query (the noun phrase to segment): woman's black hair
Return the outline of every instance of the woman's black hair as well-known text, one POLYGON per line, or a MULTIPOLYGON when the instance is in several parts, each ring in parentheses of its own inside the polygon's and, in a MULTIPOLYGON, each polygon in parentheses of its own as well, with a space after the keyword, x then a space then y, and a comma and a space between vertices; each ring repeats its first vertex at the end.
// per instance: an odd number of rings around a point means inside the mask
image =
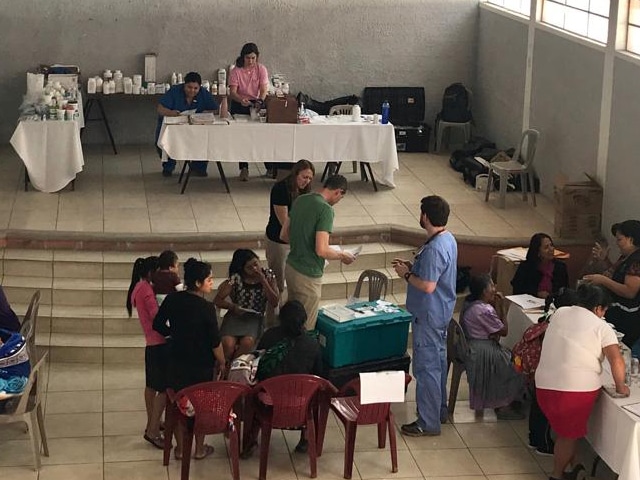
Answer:
POLYGON ((234 274, 238 274, 242 277, 245 276, 244 272, 244 268, 247 262, 251 261, 255 258, 259 258, 256 253, 249 249, 238 249, 234 251, 233 256, 231 262, 229 266, 229 278, 234 274))
POLYGON ((126 302, 126 308, 130 318, 132 315, 132 303, 131 296, 136 284, 140 281, 148 278, 150 274, 158 269, 158 256, 151 256, 145 258, 141 257, 136 259, 133 266, 130 285, 128 291, 126 302))
POLYGON ((543 239, 548 238, 553 245, 553 240, 548 234, 541 232, 536 233, 531 237, 526 257, 526 261, 537 264, 540 261, 539 254, 543 239))
POLYGON ((624 236, 631 238, 635 247, 640 247, 640 221, 636 220, 627 220, 622 222, 613 224, 611 228, 611 232, 614 237, 618 233, 624 236))
POLYGON ((170 250, 164 250, 158 258, 159 269, 163 270, 167 270, 177 264, 178 260, 178 255, 174 251, 170 250))
POLYGON ((298 196, 302 194, 309 193, 311 190, 312 181, 303 189, 299 190, 297 186, 296 179, 300 172, 308 169, 311 170, 313 175, 315 176, 315 168, 312 162, 305 159, 301 159, 293 165, 291 172, 286 179, 289 189, 291 193, 291 201, 295 200, 298 196))
POLYGON ((198 289, 197 282, 203 283, 211 274, 212 268, 209 263, 200 261, 194 258, 189 258, 184 265, 184 280, 187 290, 191 291, 195 291, 198 289))
POLYGON ((486 289, 492 282, 491 276, 488 274, 482 274, 480 275, 472 276, 470 280, 469 287, 470 292, 466 299, 467 302, 471 302, 479 300, 486 289))
POLYGON ((611 301, 610 296, 606 290, 603 287, 589 283, 582 283, 577 290, 577 305, 592 311, 597 307, 608 307, 611 301))
POLYGON ((236 60, 236 67, 244 67, 244 57, 252 53, 256 54, 257 57, 259 57, 259 51, 257 45, 254 43, 247 43, 243 45, 243 46, 239 55, 236 60))
POLYGON ((198 85, 202 85, 202 79, 200 74, 196 72, 188 72, 184 78, 184 83, 198 83, 198 85))
POLYGON ((305 323, 307 319, 307 313, 302 303, 296 300, 286 302, 281 308, 279 315, 280 323, 288 337, 293 338, 297 337, 305 331, 305 323))
POLYGON ((565 287, 561 287, 558 292, 552 295, 547 296, 545 300, 545 304, 544 311, 548 312, 552 303, 557 308, 567 306, 573 306, 578 304, 578 298, 577 293, 575 290, 565 287))

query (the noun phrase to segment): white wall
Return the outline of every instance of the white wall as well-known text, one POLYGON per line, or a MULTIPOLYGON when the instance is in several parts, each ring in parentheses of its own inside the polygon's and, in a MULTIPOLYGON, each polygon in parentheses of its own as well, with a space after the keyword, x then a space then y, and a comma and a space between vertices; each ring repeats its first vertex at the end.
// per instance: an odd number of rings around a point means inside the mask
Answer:
MULTIPOLYGON (((253 41, 259 45, 262 60, 271 72, 286 74, 295 93, 301 90, 321 100, 354 93, 359 95, 365 86, 425 86, 427 102, 427 119, 431 122, 438 109, 443 87, 457 80, 473 86, 478 7, 477 0, 245 0, 238 2, 223 0, 111 0, 107 2, 92 0, 0 0, 0 65, 0 90, 0 143, 6 143, 11 135, 25 86, 25 72, 39 65, 57 62, 79 64, 85 76, 99 74, 104 68, 121 69, 127 76, 142 71, 144 52, 158 53, 158 75, 167 80, 172 71, 200 70, 204 78, 211 78, 215 69, 233 63, 244 42, 253 41)), ((126 101, 109 99, 106 106, 118 144, 152 142, 155 122, 154 102, 149 99, 126 101)), ((96 125, 87 128, 86 141, 105 142, 104 131, 96 125)))

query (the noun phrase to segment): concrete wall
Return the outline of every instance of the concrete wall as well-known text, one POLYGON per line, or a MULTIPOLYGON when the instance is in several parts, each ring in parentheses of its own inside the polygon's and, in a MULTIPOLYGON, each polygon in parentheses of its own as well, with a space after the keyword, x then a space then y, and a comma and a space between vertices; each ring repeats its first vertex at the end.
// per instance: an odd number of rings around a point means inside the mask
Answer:
MULTIPOLYGON (((427 102, 427 118, 431 122, 438 109, 442 91, 447 84, 460 80, 473 87, 478 8, 476 0, 247 0, 238 3, 225 0, 112 0, 108 2, 67 0, 0 0, 0 29, 3 39, 0 43, 0 90, 0 143, 7 142, 14 127, 18 107, 25 89, 25 72, 42 63, 76 63, 86 76, 98 74, 105 68, 122 69, 126 76, 142 72, 144 52, 158 53, 158 76, 167 80, 172 71, 200 70, 204 78, 212 78, 214 69, 231 64, 246 41, 253 41, 260 47, 262 60, 271 73, 283 73, 290 81, 294 92, 301 90, 321 100, 354 93, 359 94, 365 86, 425 86, 427 102)), ((109 99, 106 105, 118 143, 152 142, 155 117, 152 99, 136 99, 128 101, 109 99)), ((95 125, 87 129, 86 141, 105 142, 104 132, 95 125)))
POLYGON ((535 39, 533 63, 531 127, 538 129, 541 133, 535 160, 536 169, 541 179, 541 190, 551 196, 556 176, 561 173, 568 176, 570 180, 585 179, 583 172, 595 175, 597 154, 601 103, 604 52, 553 33, 538 28, 535 39))
POLYGON ((507 148, 516 145, 520 138, 522 127, 527 45, 527 35, 528 25, 486 8, 480 8, 477 56, 476 88, 473 99, 473 111, 478 132, 487 138, 495 141, 499 148, 507 148))
POLYGON ((628 219, 640 219, 640 212, 638 208, 640 204, 640 168, 638 168, 638 160, 640 153, 638 140, 640 121, 640 104, 637 100, 640 89, 640 66, 628 59, 616 58, 614 66, 614 76, 611 125, 605 192, 603 222, 603 231, 607 232, 612 223, 628 219))

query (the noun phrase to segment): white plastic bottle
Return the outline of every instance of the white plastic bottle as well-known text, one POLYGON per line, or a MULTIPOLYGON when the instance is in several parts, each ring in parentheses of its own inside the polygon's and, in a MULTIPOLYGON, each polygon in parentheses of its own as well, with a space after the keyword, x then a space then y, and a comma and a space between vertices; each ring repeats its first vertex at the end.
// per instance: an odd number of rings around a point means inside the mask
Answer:
POLYGON ((180 84, 184 83, 183 79, 183 75, 182 73, 178 73, 177 78, 177 83, 180 84))
POLYGON ((96 92, 99 93, 103 93, 103 80, 101 77, 97 76, 96 78, 95 76, 96 86, 96 92))
POLYGON ((115 85, 115 92, 111 92, 114 93, 123 93, 124 91, 123 78, 123 74, 121 70, 116 70, 113 77, 115 85))
POLYGON ((176 72, 173 72, 171 76, 171 86, 173 86, 177 84, 177 76, 176 72))
POLYGON ((123 82, 123 89, 125 94, 132 94, 133 86, 132 78, 130 77, 124 77, 123 82))
POLYGON ((103 74, 103 77, 105 81, 111 80, 113 78, 113 74, 111 70, 110 69, 106 69, 103 74))
POLYGON ((87 85, 87 93, 90 94, 95 94, 96 92, 97 85, 96 84, 96 78, 91 76, 88 80, 87 85))

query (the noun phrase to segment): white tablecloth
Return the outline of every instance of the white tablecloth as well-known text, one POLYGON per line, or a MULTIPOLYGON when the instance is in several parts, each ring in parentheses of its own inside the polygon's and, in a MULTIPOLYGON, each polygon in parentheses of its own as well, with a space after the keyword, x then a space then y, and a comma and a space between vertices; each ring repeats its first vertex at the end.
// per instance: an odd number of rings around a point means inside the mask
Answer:
POLYGON ((56 120, 38 121, 27 121, 19 122, 10 142, 24 163, 29 175, 30 182, 37 189, 43 192, 52 193, 60 190, 70 183, 83 168, 84 162, 79 131, 79 125, 77 121, 60 121, 56 120))
POLYGON ((315 163, 331 161, 362 161, 379 164, 380 183, 394 187, 394 173, 399 167, 393 125, 374 125, 370 123, 327 120, 323 118, 319 123, 305 124, 264 124, 256 122, 238 122, 227 125, 163 125, 158 141, 158 146, 172 158, 178 160, 201 160, 231 162, 295 162, 301 159, 306 159, 315 163))
POLYGON ((508 329, 508 335, 501 338, 501 344, 511 349, 522 337, 525 330, 532 325, 538 322, 538 319, 543 315, 540 313, 525 313, 522 308, 510 301, 510 304, 507 315, 508 329))
MULTIPOLYGON (((640 385, 631 385, 631 397, 616 400, 603 391, 595 405, 590 418, 587 438, 594 450, 613 471, 619 474, 618 480, 640 480, 640 417, 624 410, 622 406, 640 402, 640 385)), ((605 359, 602 376, 603 384, 613 384, 608 363, 605 359)))

